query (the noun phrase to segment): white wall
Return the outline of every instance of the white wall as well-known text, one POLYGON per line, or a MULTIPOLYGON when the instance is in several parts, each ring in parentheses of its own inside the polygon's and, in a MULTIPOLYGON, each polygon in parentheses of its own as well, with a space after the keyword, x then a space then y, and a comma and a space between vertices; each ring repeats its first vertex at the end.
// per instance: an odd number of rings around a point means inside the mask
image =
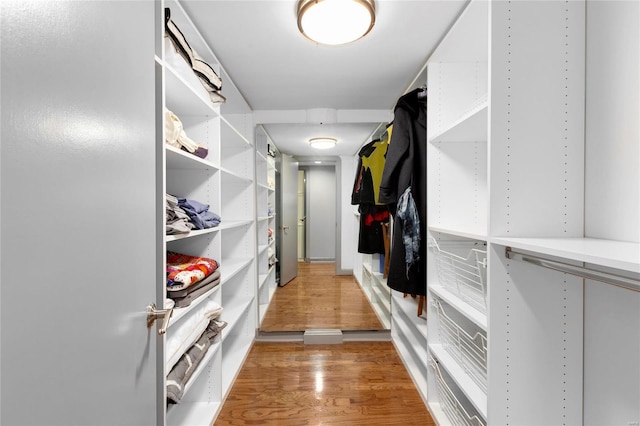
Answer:
MULTIPOLYGON (((585 236, 591 237, 636 242, 640 242, 640 86, 640 3, 636 1, 587 1, 586 139, 585 184, 585 236)), ((640 423, 640 315, 640 294, 635 292, 587 280, 585 287, 584 362, 584 425, 615 424, 630 425, 640 423)))
POLYGON ((346 272, 353 271, 355 258, 357 250, 357 231, 356 226, 357 222, 354 218, 354 212, 357 211, 357 206, 351 205, 351 197, 358 161, 357 157, 351 156, 341 156, 338 163, 340 183, 339 185, 340 193, 339 195, 341 204, 340 215, 340 249, 341 269, 346 272))
POLYGON ((310 167, 306 169, 307 189, 306 193, 307 203, 307 258, 313 261, 336 260, 336 231, 337 227, 336 214, 337 199, 336 194, 336 175, 334 165, 325 167, 310 167))
POLYGON ((585 235, 590 237, 640 242, 640 169, 638 165, 640 157, 640 68, 639 64, 640 48, 640 3, 636 1, 587 1, 587 48, 586 153, 585 235))

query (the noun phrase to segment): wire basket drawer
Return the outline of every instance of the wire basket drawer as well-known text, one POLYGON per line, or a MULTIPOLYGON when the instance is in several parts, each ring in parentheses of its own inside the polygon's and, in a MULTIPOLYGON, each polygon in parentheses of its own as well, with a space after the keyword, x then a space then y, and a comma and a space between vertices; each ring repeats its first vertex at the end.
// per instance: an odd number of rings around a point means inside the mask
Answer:
POLYGON ((466 302, 483 312, 486 312, 486 260, 487 254, 486 249, 477 249, 479 243, 445 242, 440 243, 430 236, 429 245, 434 254, 437 273, 440 283, 466 302))
POLYGON ((455 384, 450 384, 451 380, 441 370, 438 362, 430 355, 428 361, 433 370, 441 408, 453 425, 472 426, 486 426, 484 419, 479 415, 473 407, 459 391, 455 392, 455 384))
MULTIPOLYGON (((465 325, 463 317, 458 314, 459 318, 448 315, 443 304, 438 298, 434 298, 432 302, 437 314, 439 335, 442 345, 449 354, 458 361, 459 364, 474 382, 486 393, 487 387, 487 339, 486 334, 480 330, 473 329, 471 323, 465 325)), ((456 313, 452 308, 451 313, 456 313)))

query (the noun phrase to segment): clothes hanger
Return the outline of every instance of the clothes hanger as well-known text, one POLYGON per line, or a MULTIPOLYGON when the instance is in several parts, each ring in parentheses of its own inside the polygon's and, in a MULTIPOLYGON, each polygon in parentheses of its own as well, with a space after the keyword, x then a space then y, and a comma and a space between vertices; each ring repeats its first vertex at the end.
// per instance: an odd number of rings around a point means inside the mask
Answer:
POLYGON ((427 93, 428 95, 427 87, 426 85, 422 85, 417 93, 417 99, 420 101, 426 101, 427 99, 427 93))

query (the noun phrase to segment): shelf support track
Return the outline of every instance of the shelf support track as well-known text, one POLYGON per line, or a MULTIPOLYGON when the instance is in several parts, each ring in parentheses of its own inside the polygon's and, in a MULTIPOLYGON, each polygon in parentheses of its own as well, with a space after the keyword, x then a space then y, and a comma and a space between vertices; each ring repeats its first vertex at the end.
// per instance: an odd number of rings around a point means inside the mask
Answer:
POLYGON ((640 293, 640 280, 620 275, 614 273, 601 271, 587 268, 582 266, 578 266, 529 254, 514 251, 511 247, 506 247, 505 252, 505 257, 509 259, 523 261, 534 265, 585 278, 620 287, 640 293))

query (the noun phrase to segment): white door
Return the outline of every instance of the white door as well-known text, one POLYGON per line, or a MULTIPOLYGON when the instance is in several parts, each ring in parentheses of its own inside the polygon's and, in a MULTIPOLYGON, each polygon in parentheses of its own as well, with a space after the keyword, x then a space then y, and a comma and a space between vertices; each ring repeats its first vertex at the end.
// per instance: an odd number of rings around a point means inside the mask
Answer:
POLYGON ((307 219, 307 258, 311 261, 335 261, 336 255, 336 196, 337 192, 335 170, 335 166, 312 166, 307 169, 306 181, 307 219))
POLYGON ((156 90, 154 57, 156 30, 154 1, 122 2, 46 1, 4 0, 1 7, 1 75, 2 79, 1 152, 1 330, 1 425, 150 425, 163 422, 162 390, 157 381, 160 341, 155 328, 147 329, 145 308, 151 302, 159 303, 156 284, 162 279, 160 247, 163 229, 162 187, 156 174, 161 145, 156 142, 156 90))
POLYGON ((294 161, 292 157, 282 153, 281 161, 280 190, 281 194, 280 198, 281 202, 277 212, 280 217, 279 241, 280 245, 280 255, 279 259, 280 267, 280 285, 284 285, 296 277, 298 268, 297 261, 297 234, 298 212, 297 208, 298 198, 298 162, 294 161))

